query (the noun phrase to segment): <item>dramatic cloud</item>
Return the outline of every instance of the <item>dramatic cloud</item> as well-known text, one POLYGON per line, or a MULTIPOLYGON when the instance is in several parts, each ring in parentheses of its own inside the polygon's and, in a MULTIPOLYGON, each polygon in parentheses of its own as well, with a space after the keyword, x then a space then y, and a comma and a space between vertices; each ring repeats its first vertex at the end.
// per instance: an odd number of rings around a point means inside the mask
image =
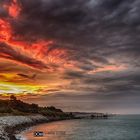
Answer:
POLYGON ((8 45, 4 43, 0 43, 0 57, 3 58, 4 58, 16 61, 30 66, 33 67, 40 69, 47 68, 47 66, 42 62, 37 60, 21 54, 21 53, 14 50, 13 48, 8 45))
MULTIPOLYGON (((10 87, 15 83, 23 84, 27 82, 39 87, 34 92, 39 94, 38 101, 43 100, 40 94, 45 95, 51 94, 52 98, 50 100, 55 102, 56 95, 64 98, 60 101, 64 103, 69 97, 71 100, 76 99, 86 100, 90 102, 94 101, 94 105, 100 108, 100 103, 105 105, 107 108, 109 103, 113 103, 116 96, 121 105, 125 104, 124 98, 135 98, 140 88, 140 73, 139 75, 140 67, 140 35, 140 0, 74 0, 76 1, 58 0, 1 0, 0 3, 0 73, 1 83, 7 82, 10 87), (74 99, 70 96, 74 94, 74 99)), ((5 90, 0 89, 2 94, 6 92, 5 90)), ((135 100, 131 100, 131 104, 135 104, 135 100)), ((65 109, 69 108, 70 104, 65 109)), ((46 100, 49 99, 47 95, 46 100)))

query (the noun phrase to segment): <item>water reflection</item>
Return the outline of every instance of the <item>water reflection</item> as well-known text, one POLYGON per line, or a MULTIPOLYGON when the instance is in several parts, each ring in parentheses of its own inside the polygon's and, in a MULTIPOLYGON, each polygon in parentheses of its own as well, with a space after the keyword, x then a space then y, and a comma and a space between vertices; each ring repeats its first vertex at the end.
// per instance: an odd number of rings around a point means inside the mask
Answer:
POLYGON ((140 115, 127 115, 123 116, 120 116, 112 117, 108 119, 98 119, 93 120, 89 119, 73 120, 64 121, 49 123, 39 125, 34 127, 30 130, 25 132, 23 132, 24 139, 23 138, 19 140, 139 140, 140 140, 140 132, 139 134, 140 126, 140 115), (45 135, 42 137, 34 137, 33 133, 37 131, 40 132, 44 132, 45 135))
POLYGON ((63 121, 59 122, 55 122, 49 123, 38 125, 33 127, 28 131, 23 132, 22 135, 24 138, 19 139, 22 140, 20 139, 24 140, 66 140, 67 137, 70 137, 75 130, 76 132, 76 127, 77 123, 75 124, 73 120, 73 122, 71 121, 63 121), (43 133, 43 136, 36 136, 37 134, 35 133, 40 133, 42 135, 41 133, 43 133))

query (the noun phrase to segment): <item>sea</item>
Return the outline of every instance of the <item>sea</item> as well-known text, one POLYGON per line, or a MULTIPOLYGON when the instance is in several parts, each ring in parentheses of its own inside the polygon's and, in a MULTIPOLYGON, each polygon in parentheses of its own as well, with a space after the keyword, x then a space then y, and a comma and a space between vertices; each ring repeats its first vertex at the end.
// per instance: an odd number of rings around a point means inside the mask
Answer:
POLYGON ((26 130, 17 135, 16 136, 18 140, 140 140, 140 115, 115 115, 117 116, 110 117, 107 119, 84 119, 70 120, 60 121, 48 123, 37 125, 26 130))

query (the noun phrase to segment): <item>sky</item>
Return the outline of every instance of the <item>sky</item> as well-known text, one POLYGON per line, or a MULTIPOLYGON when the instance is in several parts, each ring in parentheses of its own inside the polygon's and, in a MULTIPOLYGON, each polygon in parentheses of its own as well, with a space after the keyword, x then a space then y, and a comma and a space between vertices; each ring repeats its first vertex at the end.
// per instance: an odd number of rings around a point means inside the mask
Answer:
POLYGON ((5 99, 11 95, 15 95, 20 99, 29 103, 36 103, 43 106, 53 105, 67 111, 107 112, 110 113, 121 113, 125 114, 140 113, 140 34, 140 0, 73 0, 75 1, 67 0, 0 0, 0 98, 5 99))

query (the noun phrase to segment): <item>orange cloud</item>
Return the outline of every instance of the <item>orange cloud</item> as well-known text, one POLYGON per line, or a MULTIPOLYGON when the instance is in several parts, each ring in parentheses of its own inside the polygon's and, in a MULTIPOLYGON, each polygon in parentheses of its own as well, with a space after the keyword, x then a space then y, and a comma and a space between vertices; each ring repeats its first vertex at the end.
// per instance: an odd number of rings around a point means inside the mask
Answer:
POLYGON ((119 66, 115 65, 108 65, 100 68, 94 69, 96 70, 89 72, 92 73, 104 72, 109 71, 114 72, 121 71, 125 69, 126 69, 126 67, 122 65, 119 66))
MULTIPOLYGON (((21 40, 23 41, 14 40, 17 39, 16 38, 13 34, 12 28, 10 22, 9 24, 8 20, 0 19, 0 57, 3 58, 13 60, 19 64, 25 64, 34 68, 40 69, 44 68, 48 70, 48 68, 46 65, 51 63, 56 64, 56 63, 59 64, 65 63, 64 62, 63 58, 67 55, 65 50, 61 49, 54 48, 53 49, 51 45, 55 42, 51 41, 43 40, 36 40, 33 42, 25 41, 21 40), (13 36, 14 36, 15 39, 13 39, 13 36)), ((14 3, 16 2, 15 0, 14 3)))
POLYGON ((9 15, 13 17, 13 18, 17 18, 21 10, 20 6, 17 0, 12 0, 11 4, 10 5, 9 7, 8 5, 8 9, 9 15))
POLYGON ((11 32, 11 26, 10 25, 6 20, 0 19, 0 41, 4 41, 7 42, 10 40, 11 36, 12 32, 11 34, 12 30, 11 32))

